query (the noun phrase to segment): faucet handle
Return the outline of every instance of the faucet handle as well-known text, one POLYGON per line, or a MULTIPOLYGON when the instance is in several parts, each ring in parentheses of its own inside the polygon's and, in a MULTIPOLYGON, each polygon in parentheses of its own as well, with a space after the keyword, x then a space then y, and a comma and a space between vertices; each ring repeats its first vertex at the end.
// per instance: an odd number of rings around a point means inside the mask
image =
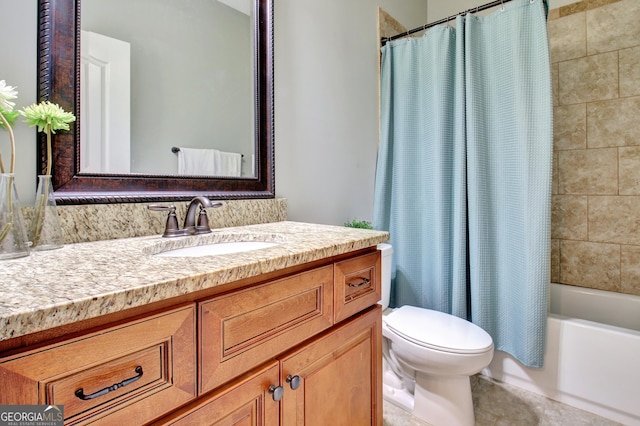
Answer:
POLYGON ((206 209, 211 208, 218 208, 224 205, 222 202, 217 202, 213 203, 211 202, 206 204, 201 204, 198 218, 195 230, 195 234, 200 234, 211 233, 212 231, 210 228, 206 211, 206 209))
POLYGON ((195 234, 200 234, 211 233, 212 231, 210 228, 207 215, 206 210, 205 208, 200 208, 200 209, 197 222, 195 229, 195 234))
POLYGON ((198 217, 197 222, 195 228, 195 233, 200 234, 211 233, 212 231, 210 228, 206 211, 206 209, 211 208, 218 208, 224 205, 222 202, 212 202, 208 199, 204 199, 210 202, 201 203, 198 217))
POLYGON ((154 204, 148 205, 148 209, 154 211, 169 211, 167 218, 164 232, 162 236, 165 237, 173 237, 183 235, 180 230, 179 227, 176 212, 175 214, 176 207, 172 205, 168 206, 154 204))

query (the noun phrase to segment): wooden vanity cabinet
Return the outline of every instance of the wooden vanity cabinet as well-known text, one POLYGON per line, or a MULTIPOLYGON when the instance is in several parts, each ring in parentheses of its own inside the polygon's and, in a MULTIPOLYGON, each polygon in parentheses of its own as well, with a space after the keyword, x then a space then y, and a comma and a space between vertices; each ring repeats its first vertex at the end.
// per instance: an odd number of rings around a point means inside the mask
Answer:
MULTIPOLYGON (((239 372, 274 358, 280 362, 280 376, 277 382, 265 381, 260 389, 254 389, 255 395, 265 395, 272 389, 272 398, 255 397, 251 406, 259 412, 259 401, 274 404, 274 396, 280 403, 280 425, 377 425, 382 423, 381 308, 376 302, 381 299, 381 259, 378 250, 243 290, 215 297, 199 303, 200 369, 200 392, 206 392, 216 388, 239 372)), ((226 392, 214 392, 208 405, 219 418, 217 402, 226 392)), ((203 414, 209 408, 198 405, 198 411, 203 414)), ((250 425, 277 424, 248 421, 250 425)), ((255 419, 268 418, 264 416, 246 417, 255 419)))
POLYGON ((271 274, 262 281, 255 280, 243 286, 232 285, 190 298, 186 296, 135 318, 124 316, 116 324, 60 336, 53 344, 39 343, 0 354, 0 404, 64 404, 66 424, 140 425, 145 424, 208 425, 382 425, 381 307, 375 303, 380 299, 380 254, 374 247, 354 253, 271 274))
POLYGON ((293 350, 278 356, 276 360, 245 375, 214 391, 185 408, 155 423, 159 425, 197 426, 204 425, 232 425, 259 426, 263 425, 310 426, 342 425, 346 426, 369 425, 382 425, 381 391, 382 387, 381 332, 381 306, 375 306, 357 315, 293 350))

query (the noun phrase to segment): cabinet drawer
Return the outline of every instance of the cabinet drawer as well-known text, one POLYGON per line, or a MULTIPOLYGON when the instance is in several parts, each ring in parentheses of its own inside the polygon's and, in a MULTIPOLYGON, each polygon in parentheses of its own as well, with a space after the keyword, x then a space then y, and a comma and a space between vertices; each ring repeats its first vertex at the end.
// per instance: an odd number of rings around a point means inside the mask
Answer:
POLYGON ((141 424, 164 414, 196 396, 196 356, 195 305, 189 305, 122 325, 8 358, 0 360, 0 378, 15 384, 9 392, 0 394, 0 404, 47 404, 64 405, 65 424, 81 424, 89 422, 109 424, 141 424))
POLYGON ((137 351, 127 356, 117 358, 95 366, 55 379, 43 381, 46 394, 45 398, 64 406, 65 417, 72 418, 84 412, 95 409, 106 403, 128 395, 143 393, 148 389, 167 383, 166 372, 167 347, 166 342, 162 342, 152 347, 137 351))
POLYGON ((379 251, 340 262, 335 264, 334 274, 335 286, 334 299, 335 322, 341 321, 361 311, 366 308, 375 304, 381 299, 381 259, 379 251))
POLYGON ((332 325, 333 313, 333 268, 331 265, 221 296, 202 302, 199 307, 200 325, 200 392, 202 393, 215 388, 245 371, 250 367, 262 363, 332 325))

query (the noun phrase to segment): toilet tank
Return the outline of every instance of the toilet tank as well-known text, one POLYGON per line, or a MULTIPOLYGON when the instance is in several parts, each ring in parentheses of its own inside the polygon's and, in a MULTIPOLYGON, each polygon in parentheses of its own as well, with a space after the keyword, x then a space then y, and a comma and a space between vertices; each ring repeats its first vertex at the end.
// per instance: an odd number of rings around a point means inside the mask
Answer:
POLYGON ((393 248, 391 244, 377 244, 377 248, 381 253, 381 279, 382 299, 377 303, 381 304, 383 309, 385 309, 389 306, 391 285, 391 276, 392 258, 393 248))

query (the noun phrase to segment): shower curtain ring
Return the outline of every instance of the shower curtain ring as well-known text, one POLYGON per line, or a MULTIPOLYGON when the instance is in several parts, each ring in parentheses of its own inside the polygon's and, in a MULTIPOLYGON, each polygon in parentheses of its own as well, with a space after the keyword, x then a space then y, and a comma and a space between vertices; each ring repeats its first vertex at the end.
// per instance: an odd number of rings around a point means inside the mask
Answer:
POLYGON ((501 6, 500 10, 503 11, 505 10, 504 4, 504 0, 501 0, 501 6))

